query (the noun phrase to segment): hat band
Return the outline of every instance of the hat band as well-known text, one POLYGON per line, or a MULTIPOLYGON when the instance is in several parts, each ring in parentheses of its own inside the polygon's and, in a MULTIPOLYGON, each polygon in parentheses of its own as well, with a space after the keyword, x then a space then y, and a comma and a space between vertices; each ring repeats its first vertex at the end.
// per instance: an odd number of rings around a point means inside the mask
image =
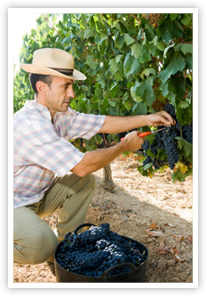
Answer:
POLYGON ((51 69, 59 72, 65 75, 69 75, 67 76, 73 75, 73 71, 75 71, 73 69, 59 68, 54 68, 48 67, 51 69))

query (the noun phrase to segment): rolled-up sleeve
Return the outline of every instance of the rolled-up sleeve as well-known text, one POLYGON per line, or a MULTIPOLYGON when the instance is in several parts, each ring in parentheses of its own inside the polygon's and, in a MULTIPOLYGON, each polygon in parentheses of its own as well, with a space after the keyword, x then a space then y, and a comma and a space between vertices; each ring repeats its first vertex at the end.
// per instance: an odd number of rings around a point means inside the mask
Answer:
POLYGON ((56 128, 61 135, 61 136, 66 138, 67 139, 83 138, 88 140, 96 134, 98 133, 105 121, 106 116, 102 115, 97 115, 80 113, 71 109, 70 108, 67 112, 58 114, 56 122, 56 128))

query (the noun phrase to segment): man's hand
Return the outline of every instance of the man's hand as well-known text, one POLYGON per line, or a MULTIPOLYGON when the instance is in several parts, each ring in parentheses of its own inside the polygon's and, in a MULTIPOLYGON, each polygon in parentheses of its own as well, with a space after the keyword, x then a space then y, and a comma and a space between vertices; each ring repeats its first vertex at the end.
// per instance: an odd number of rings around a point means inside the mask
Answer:
POLYGON ((129 151, 136 151, 141 148, 141 146, 144 141, 144 139, 139 137, 138 135, 139 131, 134 131, 130 133, 129 133, 125 136, 124 140, 120 142, 115 145, 108 148, 104 148, 92 151, 90 151, 86 152, 83 158, 71 171, 77 175, 81 177, 83 177, 99 169, 104 167, 112 161, 119 155, 124 152, 129 151))
POLYGON ((165 111, 164 110, 148 115, 147 114, 148 124, 150 126, 154 126, 154 127, 163 125, 168 127, 169 126, 174 125, 176 124, 175 120, 165 111))
POLYGON ((133 152, 139 150, 144 141, 144 138, 139 137, 138 134, 141 132, 139 131, 133 131, 129 133, 125 136, 125 137, 123 141, 125 141, 126 147, 127 147, 126 150, 129 151, 133 152))

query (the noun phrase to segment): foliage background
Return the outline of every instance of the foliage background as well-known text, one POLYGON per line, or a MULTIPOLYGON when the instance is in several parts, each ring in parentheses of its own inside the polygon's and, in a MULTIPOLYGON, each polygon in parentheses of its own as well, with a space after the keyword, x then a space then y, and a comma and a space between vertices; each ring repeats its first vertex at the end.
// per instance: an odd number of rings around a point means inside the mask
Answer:
MULTIPOLYGON (((192 36, 193 32, 192 25, 192 14, 99 14, 45 14, 37 19, 37 30, 32 29, 30 33, 25 35, 23 39, 23 46, 21 50, 21 62, 26 63, 32 62, 33 52, 37 49, 44 47, 54 47, 63 49, 73 54, 75 58, 76 68, 86 74, 87 78, 86 82, 76 82, 75 87, 76 99, 72 101, 71 107, 81 112, 89 113, 131 116, 131 115, 152 113, 161 110, 168 101, 175 107, 177 119, 182 126, 192 124, 192 36)), ((15 74, 14 87, 14 112, 18 111, 28 99, 33 99, 34 95, 29 84, 28 75, 21 70, 15 74)), ((179 138, 178 143, 180 160, 174 170, 173 178, 181 180, 192 172, 192 145, 179 138)), ((81 150, 92 150, 102 145, 102 139, 99 135, 89 141, 75 140, 74 144, 81 150)), ((141 173, 151 176, 156 171, 151 166, 149 169, 142 167, 141 173)), ((120 139, 115 135, 106 136, 106 144, 109 145, 113 142, 120 139)))

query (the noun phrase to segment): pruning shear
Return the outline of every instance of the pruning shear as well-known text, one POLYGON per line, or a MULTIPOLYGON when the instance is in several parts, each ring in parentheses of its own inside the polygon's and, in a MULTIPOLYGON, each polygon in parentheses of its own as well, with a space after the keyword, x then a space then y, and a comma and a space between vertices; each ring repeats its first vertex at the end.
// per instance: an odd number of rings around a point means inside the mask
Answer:
MULTIPOLYGON (((137 135, 142 138, 147 136, 151 134, 154 134, 167 128, 165 127, 154 131, 152 130, 153 131, 142 132, 137 135)), ((122 139, 121 137, 121 141, 124 140, 124 136, 122 139)))
POLYGON ((151 134, 154 134, 167 128, 165 127, 154 131, 152 130, 153 131, 143 132, 139 133, 138 136, 142 138, 151 134))

